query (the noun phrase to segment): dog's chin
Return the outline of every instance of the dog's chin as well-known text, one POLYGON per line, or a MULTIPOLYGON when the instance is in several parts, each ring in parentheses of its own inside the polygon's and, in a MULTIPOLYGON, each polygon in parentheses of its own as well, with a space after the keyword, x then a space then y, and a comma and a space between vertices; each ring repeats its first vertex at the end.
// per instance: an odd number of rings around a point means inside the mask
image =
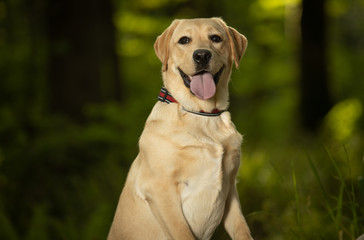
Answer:
MULTIPOLYGON (((196 72, 195 74, 189 75, 184 72, 179 66, 178 68, 177 68, 180 74, 184 84, 187 88, 190 88, 191 82, 193 76, 202 75, 209 72, 204 70, 196 72)), ((213 75, 213 79, 216 87, 219 81, 221 76, 224 69, 224 66, 222 66, 219 71, 214 74, 210 73, 213 75)))

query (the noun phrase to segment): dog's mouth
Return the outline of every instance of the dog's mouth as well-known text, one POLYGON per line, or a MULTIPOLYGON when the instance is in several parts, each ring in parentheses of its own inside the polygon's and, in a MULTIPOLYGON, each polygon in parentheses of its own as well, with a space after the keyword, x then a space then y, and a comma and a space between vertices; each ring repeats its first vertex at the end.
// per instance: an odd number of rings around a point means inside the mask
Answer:
POLYGON ((224 68, 224 66, 222 66, 220 70, 216 73, 213 76, 213 74, 209 72, 204 70, 197 73, 191 76, 190 76, 185 73, 179 68, 178 69, 185 85, 194 95, 200 99, 205 100, 212 98, 215 95, 216 91, 216 87, 219 81, 224 68))

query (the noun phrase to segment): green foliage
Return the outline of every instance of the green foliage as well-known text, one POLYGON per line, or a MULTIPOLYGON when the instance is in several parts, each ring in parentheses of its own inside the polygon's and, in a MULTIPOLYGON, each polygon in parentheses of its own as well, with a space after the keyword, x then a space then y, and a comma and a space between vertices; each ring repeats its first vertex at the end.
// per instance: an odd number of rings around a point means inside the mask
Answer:
MULTIPOLYGON (((298 111, 299 87, 298 80, 299 68, 298 61, 300 1, 292 0, 227 1, 157 0, 115 1, 113 22, 117 30, 116 52, 120 60, 120 71, 122 75, 123 102, 107 101, 100 103, 90 103, 83 109, 85 120, 79 123, 49 108, 48 49, 44 23, 46 0, 37 1, 32 10, 29 3, 11 0, 0 0, 0 239, 105 239, 130 165, 138 152, 137 142, 148 114, 156 101, 158 92, 162 84, 160 69, 161 65, 153 50, 153 44, 157 36, 176 18, 220 16, 229 24, 245 35, 250 44, 238 70, 233 71, 230 89, 232 119, 244 137, 242 164, 240 171, 238 187, 243 210, 254 237, 258 239, 354 239, 364 232, 364 168, 362 160, 364 155, 363 116, 364 92, 364 48, 362 42, 364 30, 363 3, 359 0, 347 2, 342 0, 327 1, 328 25, 328 63, 331 91, 337 103, 325 117, 320 132, 314 136, 300 129, 298 111), (44 13, 34 16, 34 11, 44 13)), ((221 225, 213 239, 229 239, 221 225)))
POLYGON ((356 150, 363 154, 362 147, 350 142, 347 146, 339 146, 331 141, 330 146, 325 149, 322 144, 313 140, 315 142, 284 144, 285 151, 269 148, 276 147, 265 143, 265 149, 246 149, 243 158, 243 166, 240 171, 240 180, 239 187, 242 204, 247 216, 247 220, 253 229, 257 228, 256 237, 262 239, 354 239, 362 233, 364 229, 362 204, 364 199, 358 196, 362 193, 358 179, 363 174, 363 165, 361 160, 351 158, 357 155, 356 150))
MULTIPOLYGON (((68 120, 58 117, 46 116, 36 127, 37 136, 30 136, 23 132, 21 140, 2 149, 3 155, 1 178, 2 195, 0 208, 2 213, 0 217, 3 239, 103 239, 107 232, 113 215, 115 206, 126 176, 126 171, 130 165, 132 149, 136 150, 136 146, 127 151, 124 137, 122 133, 124 128, 121 108, 118 104, 102 105, 102 108, 95 106, 89 108, 89 123, 83 126, 74 125, 68 120), (11 216, 16 224, 15 226, 7 216, 11 216)), ((2 137, 7 133, 1 132, 2 137)))

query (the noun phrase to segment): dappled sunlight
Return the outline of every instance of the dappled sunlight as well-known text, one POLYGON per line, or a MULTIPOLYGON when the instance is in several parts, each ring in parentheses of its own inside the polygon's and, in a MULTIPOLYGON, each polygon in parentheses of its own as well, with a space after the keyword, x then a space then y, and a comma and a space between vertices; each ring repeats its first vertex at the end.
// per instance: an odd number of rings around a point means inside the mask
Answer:
POLYGON ((328 0, 326 7, 327 7, 327 11, 330 16, 337 17, 343 15, 347 13, 349 6, 350 8, 350 4, 348 1, 334 0, 330 0, 329 2, 328 0))
POLYGON ((136 14, 130 12, 122 11, 116 15, 115 20, 115 24, 119 31, 121 35, 117 44, 118 54, 123 57, 139 57, 147 52, 151 51, 153 45, 152 45, 150 40, 150 36, 155 36, 162 32, 165 22, 163 19, 159 19, 136 14))
POLYGON ((301 0, 258 0, 259 3, 265 11, 269 11, 273 9, 280 8, 288 6, 297 5, 301 4, 301 0))
POLYGON ((361 102, 357 99, 349 99, 338 103, 333 107, 327 115, 325 119, 326 134, 331 135, 335 139, 340 142, 344 142, 348 140, 352 136, 354 132, 358 131, 358 126, 360 117, 362 117, 362 106, 361 102))
POLYGON ((175 4, 180 3, 187 2, 187 0, 134 0, 133 3, 137 6, 141 6, 144 8, 151 9, 155 9, 160 8, 172 3, 175 4))
POLYGON ((116 26, 121 33, 135 34, 141 37, 146 35, 153 34, 158 34, 162 30, 163 30, 165 26, 162 26, 166 23, 165 19, 161 19, 150 17, 143 15, 126 11, 120 11, 115 18, 116 26))
POLYGON ((254 179, 259 181, 259 184, 264 185, 267 183, 267 174, 265 173, 269 173, 269 170, 267 170, 267 164, 268 160, 266 155, 267 153, 263 151, 257 151, 248 154, 246 153, 245 152, 242 161, 242 165, 240 169, 239 170, 239 179, 246 180, 250 180, 254 179))

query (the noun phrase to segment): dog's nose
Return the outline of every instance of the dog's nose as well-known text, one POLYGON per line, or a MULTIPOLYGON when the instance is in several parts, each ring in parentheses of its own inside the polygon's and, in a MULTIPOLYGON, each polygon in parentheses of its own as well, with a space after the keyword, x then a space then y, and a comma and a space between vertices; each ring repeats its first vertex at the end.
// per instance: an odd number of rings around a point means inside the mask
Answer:
POLYGON ((194 61, 199 64, 205 64, 209 63, 210 60, 212 56, 211 52, 207 50, 203 49, 199 49, 199 50, 194 51, 193 56, 194 61))

